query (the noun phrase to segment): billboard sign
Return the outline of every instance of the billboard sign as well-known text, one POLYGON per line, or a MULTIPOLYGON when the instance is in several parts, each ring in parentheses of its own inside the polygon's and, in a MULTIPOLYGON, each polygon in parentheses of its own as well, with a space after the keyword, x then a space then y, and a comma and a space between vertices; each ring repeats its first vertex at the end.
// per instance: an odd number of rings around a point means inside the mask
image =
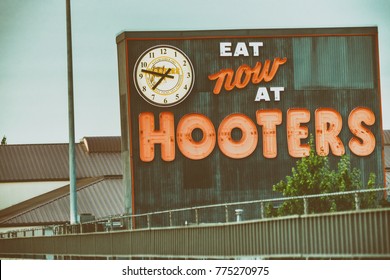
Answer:
POLYGON ((327 29, 241 30, 149 32, 125 32, 117 37, 121 105, 122 145, 127 191, 133 213, 138 213, 208 204, 260 199, 274 197, 272 186, 288 175, 298 159, 309 154, 309 136, 314 135, 316 153, 335 159, 347 153, 351 156, 352 164, 362 170, 365 183, 370 172, 375 172, 379 181, 383 181, 382 133, 377 28, 331 28, 327 29))

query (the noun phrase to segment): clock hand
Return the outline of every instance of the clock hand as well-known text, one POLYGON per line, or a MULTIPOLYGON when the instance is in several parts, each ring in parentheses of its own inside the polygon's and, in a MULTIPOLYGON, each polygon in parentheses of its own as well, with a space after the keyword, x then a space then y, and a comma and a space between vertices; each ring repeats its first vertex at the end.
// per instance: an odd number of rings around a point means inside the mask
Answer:
MULTIPOLYGON (((162 76, 161 77, 153 87, 152 89, 155 90, 158 85, 167 77, 170 75, 168 75, 171 70, 171 68, 169 68, 164 74, 160 74, 160 73, 158 74, 162 76)), ((171 77, 173 77, 172 75, 171 77)))
MULTIPOLYGON (((167 75, 166 76, 167 72, 165 74, 161 73, 148 70, 142 69, 141 72, 154 75, 159 76, 160 76, 173 79, 175 77, 171 75, 167 75)), ((169 70, 171 70, 170 67, 169 70)))

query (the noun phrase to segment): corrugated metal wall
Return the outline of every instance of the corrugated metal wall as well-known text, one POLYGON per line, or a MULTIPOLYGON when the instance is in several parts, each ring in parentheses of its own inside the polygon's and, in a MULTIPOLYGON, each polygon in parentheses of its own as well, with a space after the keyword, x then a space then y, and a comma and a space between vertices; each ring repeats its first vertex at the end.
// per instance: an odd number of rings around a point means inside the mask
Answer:
POLYGON ((163 228, 76 235, 69 235, 42 237, 0 239, 0 256, 15 255, 39 255, 43 254, 81 256, 105 256, 148 257, 165 258, 169 257, 196 258, 233 258, 243 256, 251 256, 269 258, 390 258, 390 209, 373 210, 302 216, 294 216, 282 218, 260 220, 248 222, 182 227, 163 228))
MULTIPOLYGON (((307 125, 310 133, 315 133, 314 120, 314 113, 317 108, 328 107, 337 110, 343 116, 343 129, 340 135, 348 154, 351 154, 352 165, 359 168, 363 175, 362 181, 366 183, 370 172, 376 173, 379 183, 383 181, 381 123, 380 102, 378 76, 377 29, 373 28, 367 29, 352 28, 323 30, 319 29, 303 30, 258 30, 235 32, 224 31, 194 32, 153 32, 147 33, 127 32, 123 34, 118 49, 123 57, 123 43, 127 46, 127 60, 119 61, 120 65, 127 63, 127 72, 120 77, 121 82, 127 82, 130 114, 130 118, 122 117, 122 137, 131 136, 132 158, 134 192, 133 196, 135 213, 143 213, 172 208, 257 199, 263 199, 276 196, 271 187, 289 174, 296 160, 288 154, 287 143, 286 116, 288 108, 307 108, 311 114, 311 120, 307 125), (238 112, 246 114, 255 122, 257 109, 276 108, 282 111, 283 123, 277 127, 278 154, 276 159, 265 159, 262 152, 261 127, 258 125, 259 141, 256 151, 247 158, 238 160, 229 158, 222 154, 217 145, 208 158, 196 161, 185 158, 176 146, 176 159, 171 162, 164 162, 161 158, 160 145, 155 145, 155 159, 151 162, 141 162, 139 154, 139 136, 138 117, 141 112, 153 112, 155 117, 155 126, 158 130, 158 115, 164 111, 174 112, 175 126, 183 116, 189 113, 198 113, 203 114, 211 119, 216 129, 227 115, 238 112), (158 108, 144 101, 134 88, 132 72, 137 59, 146 49, 157 45, 172 45, 182 50, 189 56, 194 66, 196 79, 194 88, 188 98, 177 106, 166 108, 158 108), (237 69, 242 64, 253 66, 259 61, 263 63, 266 59, 272 60, 276 57, 287 58, 287 63, 281 65, 273 81, 256 85, 250 84, 243 89, 235 89, 229 92, 222 90, 218 96, 212 93, 215 81, 211 81, 206 77, 225 68, 237 69), (377 118, 371 129, 377 140, 375 151, 371 155, 364 157, 355 156, 349 151, 348 143, 353 135, 348 128, 348 117, 351 110, 359 106, 369 107, 377 118), (259 57, 220 57, 219 42, 232 42, 232 51, 238 42, 263 42, 259 57), (270 87, 275 86, 284 87, 280 101, 273 101, 273 93, 270 93, 271 102, 254 102, 258 86, 270 87)), ((122 108, 122 116, 128 115, 127 108, 122 108)), ((126 99, 121 90, 122 104, 126 99)), ((130 162, 124 167, 130 169, 130 162)))

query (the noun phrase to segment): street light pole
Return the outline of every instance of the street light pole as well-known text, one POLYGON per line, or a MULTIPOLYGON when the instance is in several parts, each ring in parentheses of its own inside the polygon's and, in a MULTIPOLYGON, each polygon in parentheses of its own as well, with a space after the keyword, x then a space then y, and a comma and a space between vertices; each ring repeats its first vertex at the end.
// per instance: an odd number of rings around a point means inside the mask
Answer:
POLYGON ((70 188, 70 224, 78 224, 77 198, 76 185, 76 172, 75 149, 75 139, 74 116, 74 109, 73 86, 73 74, 72 51, 72 43, 71 20, 71 13, 70 0, 66 0, 66 17, 67 39, 67 55, 68 77, 68 109, 69 131, 69 166, 70 188))

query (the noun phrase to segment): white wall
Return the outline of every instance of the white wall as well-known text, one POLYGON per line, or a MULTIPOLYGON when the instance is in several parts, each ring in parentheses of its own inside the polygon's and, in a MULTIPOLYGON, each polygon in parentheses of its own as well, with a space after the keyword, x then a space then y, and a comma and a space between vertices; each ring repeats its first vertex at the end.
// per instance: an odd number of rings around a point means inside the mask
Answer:
POLYGON ((70 181, 54 181, 50 182, 34 182, 12 183, 0 183, 0 210, 11 206, 37 196, 61 187, 68 185, 70 181))

